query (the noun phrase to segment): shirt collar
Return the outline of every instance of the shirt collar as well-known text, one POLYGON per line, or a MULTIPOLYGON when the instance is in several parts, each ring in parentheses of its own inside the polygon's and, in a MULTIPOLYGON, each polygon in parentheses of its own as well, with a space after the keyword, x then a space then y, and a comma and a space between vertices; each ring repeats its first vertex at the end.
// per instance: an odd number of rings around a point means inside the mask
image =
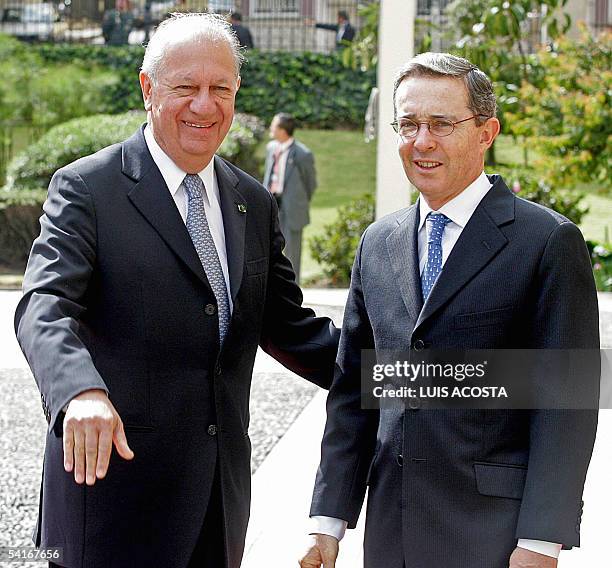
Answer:
POLYGON ((295 138, 291 137, 290 138, 283 142, 279 142, 277 148, 280 152, 284 152, 294 143, 294 139, 295 138))
MULTIPOLYGON (((154 161, 161 173, 172 196, 174 196, 181 186, 184 179, 187 174, 182 169, 178 167, 159 145, 155 139, 150 125, 147 124, 144 130, 144 135, 146 143, 154 161)), ((214 157, 198 174, 203 181, 207 199, 210 204, 211 201, 211 195, 214 185, 214 157)))
MULTIPOLYGON (((479 204, 491 187, 492 186, 484 171, 468 187, 452 199, 443 205, 438 211, 443 214, 463 229, 473 214, 479 204)), ((423 198, 419 197, 419 231, 423 226, 427 216, 432 210, 423 198)))

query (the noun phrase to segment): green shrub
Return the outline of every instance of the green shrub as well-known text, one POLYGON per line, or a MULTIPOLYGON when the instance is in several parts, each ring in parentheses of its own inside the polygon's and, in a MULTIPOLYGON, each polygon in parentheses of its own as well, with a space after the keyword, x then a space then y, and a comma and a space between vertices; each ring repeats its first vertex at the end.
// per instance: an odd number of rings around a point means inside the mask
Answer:
MULTIPOLYGON (((338 54, 331 55, 310 53, 260 52, 255 50, 248 53, 248 60, 242 69, 242 86, 237 96, 236 107, 238 111, 255 115, 267 122, 279 111, 291 112, 303 125, 325 128, 349 127, 358 129, 362 126, 370 92, 376 81, 375 69, 363 71, 346 68, 338 54)), ((141 46, 99 46, 74 44, 70 45, 42 45, 31 48, 47 63, 62 64, 71 63, 106 67, 116 72, 119 79, 106 94, 105 102, 111 112, 121 112, 142 107, 142 99, 137 78, 144 51, 141 46)))
MULTIPOLYGON (((146 119, 145 113, 136 111, 118 115, 98 115, 72 120, 51 129, 25 151, 13 159, 8 168, 7 184, 0 192, 0 263, 8 266, 23 267, 33 240, 39 232, 38 220, 46 194, 46 189, 53 174, 56 170, 83 156, 91 154, 107 146, 130 137, 146 119)), ((265 131, 263 123, 255 117, 237 114, 234 122, 218 153, 231 162, 255 175, 257 167, 254 156, 256 147, 262 139, 265 131)))
POLYGON ((131 112, 121 115, 97 115, 70 120, 53 128, 11 161, 7 169, 7 182, 4 190, 11 192, 23 189, 39 189, 47 187, 54 172, 61 167, 70 163, 79 158, 93 153, 107 146, 127 138, 145 121, 145 112, 131 112))
POLYGON ((312 237, 309 242, 312 256, 322 267, 324 275, 330 280, 332 285, 339 286, 346 286, 350 282, 351 270, 356 250, 363 232, 374 220, 375 212, 373 195, 365 194, 360 198, 347 205, 338 208, 338 216, 335 221, 325 226, 321 235, 312 237))
POLYGON ((612 292, 612 246, 609 244, 598 243, 594 241, 587 241, 587 244, 591 258, 597 289, 601 291, 612 292))
POLYGON ((518 196, 550 208, 579 225, 583 217, 588 211, 588 207, 582 207, 580 204, 584 197, 584 193, 576 190, 562 189, 553 188, 547 181, 538 176, 534 170, 526 169, 510 169, 506 170, 500 166, 499 170, 503 172, 504 179, 508 185, 518 196))

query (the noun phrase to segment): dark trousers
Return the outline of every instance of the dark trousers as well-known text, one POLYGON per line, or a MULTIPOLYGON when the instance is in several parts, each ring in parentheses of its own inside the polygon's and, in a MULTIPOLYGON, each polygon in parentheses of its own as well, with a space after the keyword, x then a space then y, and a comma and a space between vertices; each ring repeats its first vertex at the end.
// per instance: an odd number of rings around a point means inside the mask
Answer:
POLYGON ((221 491, 218 469, 218 466, 213 484, 212 491, 205 519, 195 548, 188 566, 188 568, 225 568, 226 565, 224 547, 223 514, 221 491))

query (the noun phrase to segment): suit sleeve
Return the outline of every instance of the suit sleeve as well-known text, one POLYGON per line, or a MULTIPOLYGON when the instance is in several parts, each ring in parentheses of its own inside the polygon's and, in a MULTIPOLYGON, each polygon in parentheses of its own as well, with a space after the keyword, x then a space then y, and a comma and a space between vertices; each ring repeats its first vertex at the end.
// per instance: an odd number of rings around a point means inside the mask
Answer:
MULTIPOLYGON (((573 410, 541 409, 530 412, 530 451, 527 476, 517 529, 517 538, 533 539, 561 543, 566 548, 579 545, 579 532, 582 509, 581 497, 595 438, 598 414, 597 410, 573 410)), ((592 392, 596 401, 599 382, 599 334, 597 297, 588 252, 579 229, 571 223, 565 222, 557 227, 550 236, 542 257, 538 271, 535 293, 538 294, 532 328, 533 332, 531 344, 536 349, 585 349, 589 370, 579 374, 584 388, 592 392)))
POLYGON ((270 182, 270 177, 272 173, 273 149, 273 143, 271 142, 266 145, 266 155, 264 169, 264 176, 262 184, 267 190, 270 182))
POLYGON ((317 186, 316 171, 313 154, 311 152, 307 152, 304 156, 299 166, 306 192, 309 200, 311 200, 317 186))
POLYGON ((361 252, 367 230, 358 249, 352 272, 350 291, 346 306, 334 380, 327 401, 327 420, 322 443, 321 460, 316 479, 310 515, 331 517, 347 521, 349 529, 355 527, 361 510, 366 490, 368 472, 373 458, 379 417, 379 410, 362 410, 361 405, 361 350, 374 348, 373 334, 365 306, 361 278, 361 252))
POLYGON ((336 24, 316 23, 315 26, 316 28, 321 29, 338 32, 339 26, 336 24))
POLYGON ((42 231, 33 245, 24 277, 24 294, 16 310, 15 327, 17 338, 29 364, 39 388, 49 427, 53 428, 62 409, 73 397, 86 390, 93 389, 109 390, 96 369, 82 336, 81 318, 86 310, 86 298, 89 280, 94 269, 96 254, 96 221, 92 200, 82 179, 69 169, 61 169, 52 178, 40 222, 42 231))
POLYGON ((323 388, 329 388, 332 380, 340 332, 328 317, 315 317, 314 311, 302 306, 303 295, 295 280, 295 276, 290 261, 283 255, 284 239, 280 230, 276 201, 268 194, 271 210, 271 240, 270 259, 262 333, 260 343, 262 349, 279 361, 287 368, 323 388))

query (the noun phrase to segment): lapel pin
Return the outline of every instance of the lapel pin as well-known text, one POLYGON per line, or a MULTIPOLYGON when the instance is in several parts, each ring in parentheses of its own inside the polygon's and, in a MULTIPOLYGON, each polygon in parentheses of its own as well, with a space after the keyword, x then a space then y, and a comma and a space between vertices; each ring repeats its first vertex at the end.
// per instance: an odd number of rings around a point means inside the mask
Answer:
POLYGON ((238 202, 237 207, 239 212, 243 214, 247 212, 247 208, 245 204, 239 203, 238 202))

